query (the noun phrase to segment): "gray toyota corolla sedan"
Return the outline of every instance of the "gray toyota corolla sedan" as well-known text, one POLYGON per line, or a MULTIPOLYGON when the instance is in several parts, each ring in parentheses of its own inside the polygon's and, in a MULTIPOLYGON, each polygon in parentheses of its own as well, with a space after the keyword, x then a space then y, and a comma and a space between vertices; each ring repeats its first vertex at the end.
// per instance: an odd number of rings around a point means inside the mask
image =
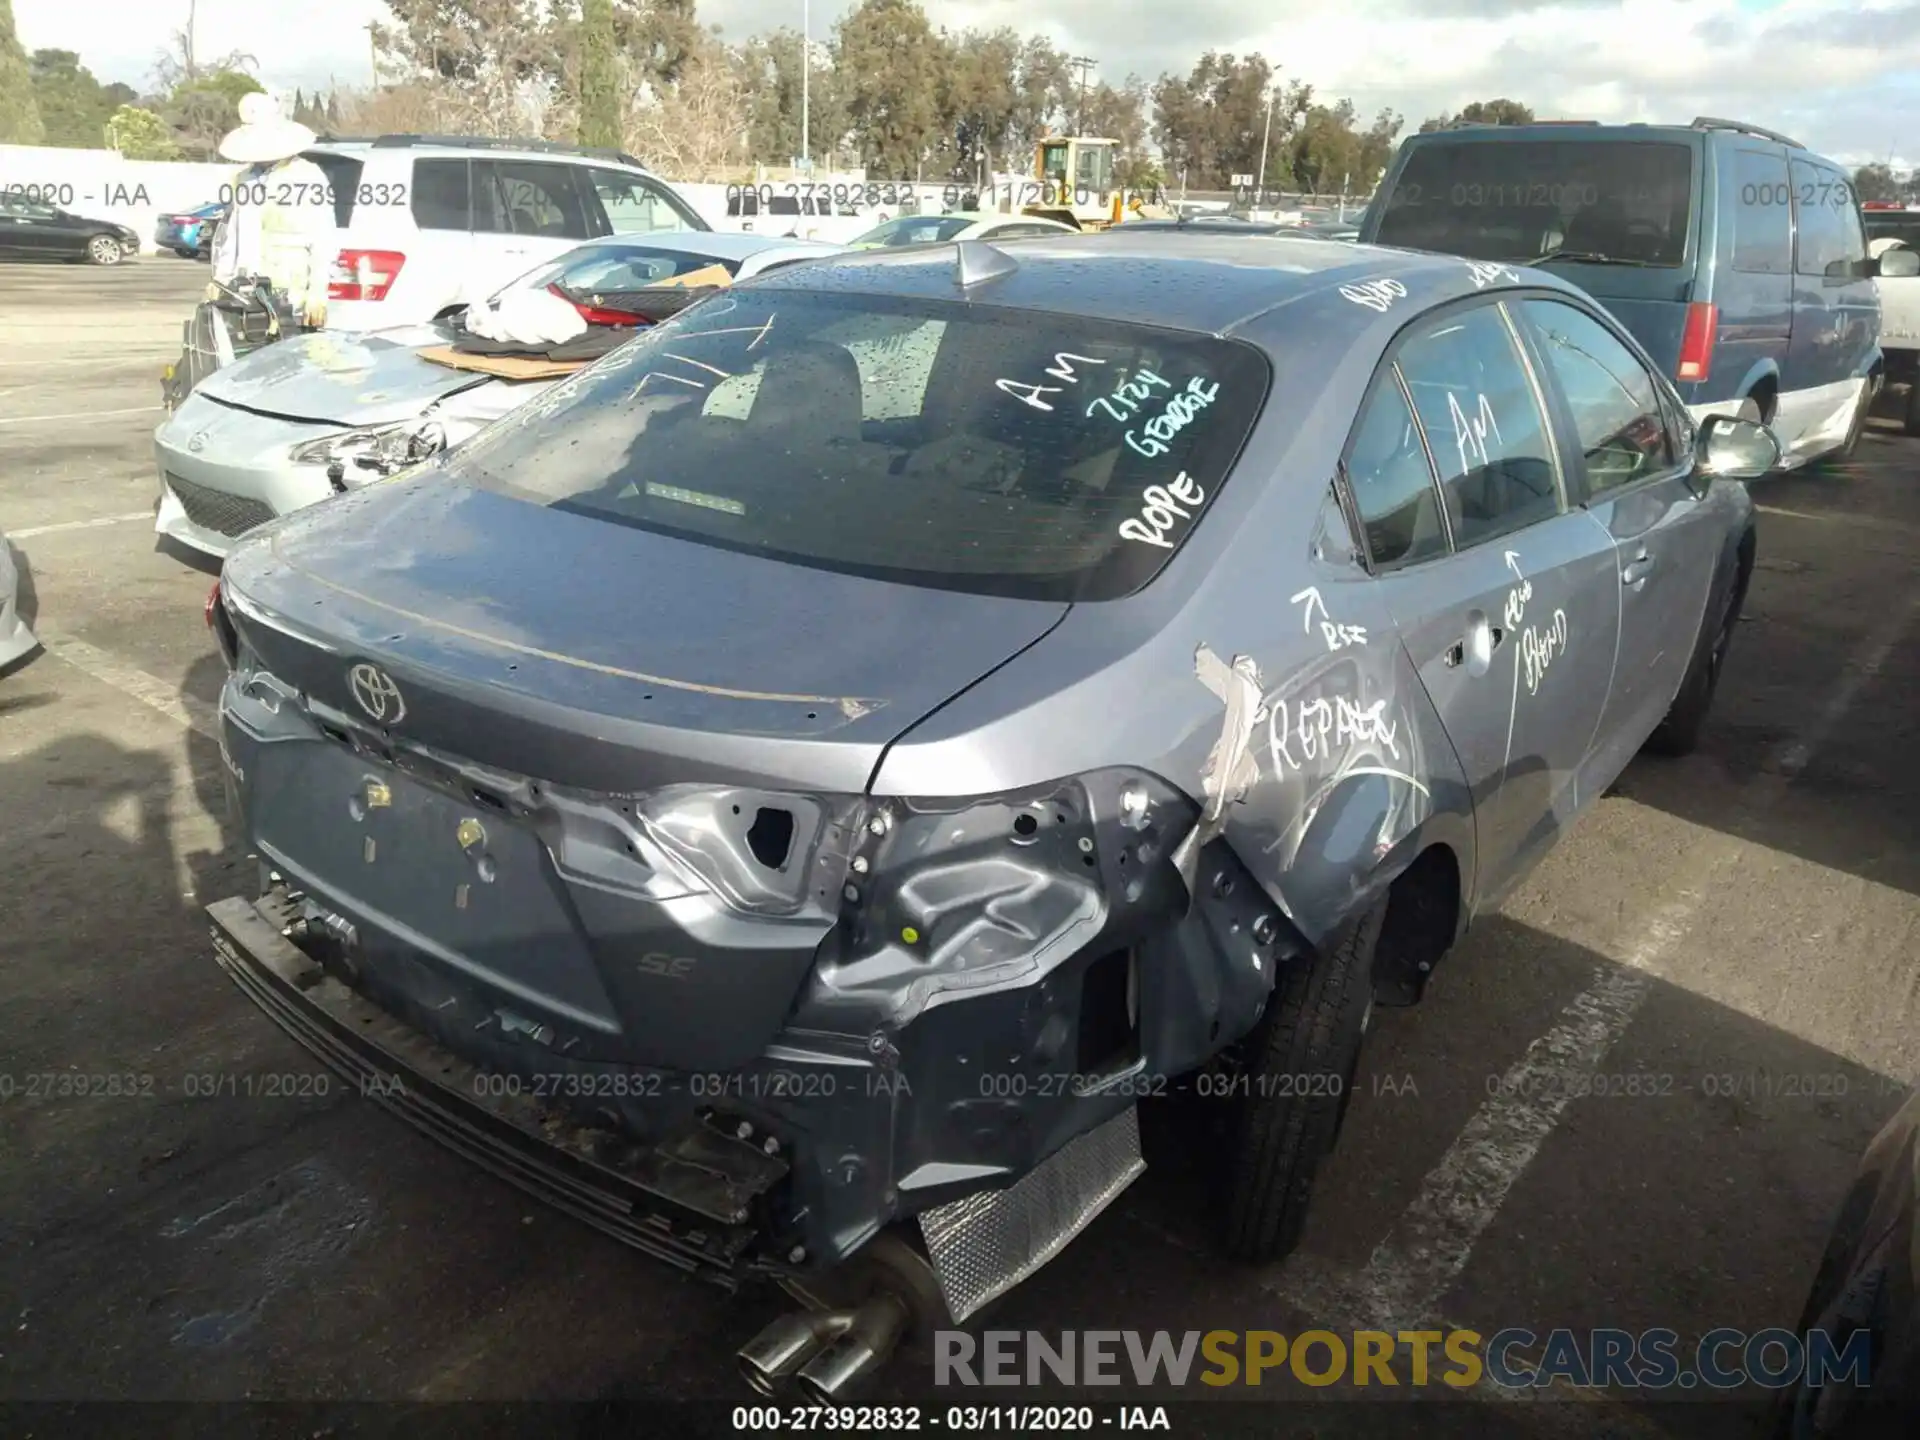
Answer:
POLYGON ((284 1027, 417 1125, 571 1213, 693 1272, 777 1278, 805 1303, 741 1352, 751 1382, 838 1397, 911 1333, 963 1320, 1052 1257, 1143 1169, 1136 1105, 1182 1093, 1230 1118, 1218 1230, 1229 1253, 1262 1260, 1295 1242, 1317 1165, 1333 1142, 1374 1001, 1407 1004, 1468 921, 1498 901, 1649 740, 1683 751, 1699 732, 1754 559, 1753 509, 1741 483, 1779 456, 1763 427, 1722 417, 1697 431, 1670 386, 1593 301, 1547 274, 1349 244, 1126 233, 934 247, 824 262, 767 277, 660 326, 450 454, 265 529, 234 550, 208 611, 232 670, 221 699, 225 766, 266 893, 211 907, 221 964, 284 1027))

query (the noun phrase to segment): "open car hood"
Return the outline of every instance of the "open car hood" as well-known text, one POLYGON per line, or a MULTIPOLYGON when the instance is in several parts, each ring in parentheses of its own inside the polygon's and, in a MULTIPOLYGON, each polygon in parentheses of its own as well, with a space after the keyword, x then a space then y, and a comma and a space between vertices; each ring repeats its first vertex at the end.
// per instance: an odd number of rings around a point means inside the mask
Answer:
POLYGON ((448 342, 452 332, 438 326, 421 326, 363 335, 327 331, 292 337, 266 346, 207 376, 198 390, 215 401, 288 418, 347 426, 369 426, 406 421, 440 398, 492 382, 491 376, 449 368, 418 358, 418 349, 448 342))

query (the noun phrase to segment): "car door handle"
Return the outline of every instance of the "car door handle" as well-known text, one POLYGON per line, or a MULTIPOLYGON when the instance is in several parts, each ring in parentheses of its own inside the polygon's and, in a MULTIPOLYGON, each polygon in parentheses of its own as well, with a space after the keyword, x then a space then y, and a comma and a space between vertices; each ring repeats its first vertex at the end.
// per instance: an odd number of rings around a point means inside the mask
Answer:
MULTIPOLYGON (((1469 645, 1473 639, 1473 631, 1454 645, 1443 656, 1444 663, 1450 668, 1456 668, 1466 663, 1469 645)), ((1487 638, 1487 651, 1489 655, 1499 647, 1506 633, 1500 626, 1483 627, 1487 638)))
POLYGON ((1623 585, 1630 586, 1636 585, 1645 580, 1656 563, 1646 550, 1642 549, 1632 560, 1621 568, 1621 577, 1623 585))

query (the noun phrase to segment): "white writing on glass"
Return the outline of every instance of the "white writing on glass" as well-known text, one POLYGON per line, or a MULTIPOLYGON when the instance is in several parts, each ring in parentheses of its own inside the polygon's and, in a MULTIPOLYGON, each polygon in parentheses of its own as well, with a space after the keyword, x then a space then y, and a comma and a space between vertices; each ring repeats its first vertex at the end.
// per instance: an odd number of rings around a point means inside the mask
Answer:
POLYGON ((1520 569, 1518 552, 1504 551, 1506 563, 1520 583, 1509 590, 1505 602, 1503 617, 1505 628, 1510 631, 1518 628, 1524 616, 1526 603, 1532 598, 1532 586, 1520 569))
MULTIPOLYGON (((1051 413, 1054 406, 1038 397, 1044 394, 1061 394, 1065 386, 1048 386, 1002 378, 995 381, 996 387, 1032 408, 1051 413)), ((1053 357, 1054 363, 1045 369, 1045 374, 1068 383, 1078 383, 1080 377, 1073 371, 1073 362, 1091 365, 1105 365, 1107 361, 1066 352, 1058 352, 1053 357)))
POLYGON ((1485 394, 1479 394, 1475 416, 1469 417, 1462 409, 1455 394, 1449 391, 1448 404, 1455 432, 1461 472, 1466 473, 1489 462, 1486 440, 1490 433, 1496 442, 1503 442, 1489 399, 1485 394))
POLYGON ((1171 389, 1171 383, 1150 370, 1141 370, 1121 383, 1107 396, 1097 398, 1086 408, 1085 415, 1092 416, 1096 409, 1102 410, 1113 419, 1123 421, 1130 418, 1150 396, 1152 387, 1171 389))
POLYGON ((1507 266, 1496 262, 1480 261, 1467 261, 1470 276, 1476 289, 1483 289, 1486 285, 1502 279, 1517 282, 1519 278, 1517 274, 1507 266))
POLYGON ((1403 283, 1393 278, 1378 278, 1339 286, 1339 293, 1350 301, 1382 313, 1386 311, 1396 299, 1405 297, 1408 293, 1403 283))
POLYGON ((1140 517, 1123 520, 1117 530, 1123 538, 1167 549, 1173 548, 1173 543, 1165 537, 1179 520, 1189 519, 1205 498, 1205 491, 1182 470, 1168 486, 1148 485, 1142 493, 1143 509, 1140 517))
POLYGON ((1197 415, 1213 402, 1218 390, 1218 383, 1209 384, 1197 376, 1189 380, 1185 390, 1172 398, 1161 415, 1149 421, 1141 429, 1146 433, 1143 440, 1136 431, 1128 430, 1124 437, 1126 443, 1138 453, 1151 458, 1167 454, 1167 442, 1190 424, 1197 415))
POLYGON ((1568 639, 1568 622, 1564 610, 1556 609, 1551 622, 1543 629, 1528 627, 1521 637, 1521 658, 1525 672, 1526 685, 1530 695, 1536 694, 1539 686, 1553 660, 1565 651, 1568 639))

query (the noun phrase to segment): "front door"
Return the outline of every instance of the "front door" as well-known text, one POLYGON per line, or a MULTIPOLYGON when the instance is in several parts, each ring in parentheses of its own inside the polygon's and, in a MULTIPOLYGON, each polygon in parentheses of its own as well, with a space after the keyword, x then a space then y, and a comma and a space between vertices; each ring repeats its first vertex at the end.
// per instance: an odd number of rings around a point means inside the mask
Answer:
MULTIPOLYGON (((1484 303, 1448 311, 1420 326, 1397 350, 1389 384, 1378 385, 1370 405, 1404 409, 1409 401, 1435 478, 1444 539, 1416 538, 1403 565, 1382 571, 1380 583, 1415 668, 1442 722, 1471 787, 1476 830, 1476 906, 1497 903, 1588 801, 1579 784, 1606 701, 1619 633, 1619 590, 1612 539, 1590 515, 1567 507, 1560 463, 1532 373, 1504 305, 1484 303)), ((1357 456, 1349 461, 1349 480, 1370 538, 1389 522, 1384 506, 1410 514, 1402 487, 1376 485, 1357 456)), ((1432 528, 1415 523, 1406 532, 1417 538, 1432 528)))
POLYGON ((1611 534, 1617 551, 1621 619, 1619 649, 1611 689, 1585 785, 1598 791, 1613 781, 1662 720, 1686 673, 1716 566, 1719 534, 1694 486, 1693 457, 1676 435, 1652 375, 1609 326, 1585 309, 1564 300, 1533 299, 1518 307, 1545 366, 1557 382, 1551 389, 1568 443, 1572 495, 1611 534))

